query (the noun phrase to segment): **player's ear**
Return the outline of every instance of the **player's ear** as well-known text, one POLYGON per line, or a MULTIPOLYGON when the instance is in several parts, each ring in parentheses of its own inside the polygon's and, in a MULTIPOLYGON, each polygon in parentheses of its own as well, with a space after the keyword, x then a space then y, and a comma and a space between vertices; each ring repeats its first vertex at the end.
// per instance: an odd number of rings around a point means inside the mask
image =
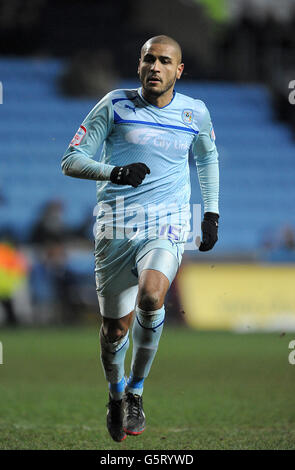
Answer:
POLYGON ((184 64, 182 63, 178 65, 177 70, 176 78, 179 79, 180 79, 184 69, 184 64))
POLYGON ((140 72, 141 58, 139 58, 138 69, 137 70, 137 74, 141 73, 140 72))

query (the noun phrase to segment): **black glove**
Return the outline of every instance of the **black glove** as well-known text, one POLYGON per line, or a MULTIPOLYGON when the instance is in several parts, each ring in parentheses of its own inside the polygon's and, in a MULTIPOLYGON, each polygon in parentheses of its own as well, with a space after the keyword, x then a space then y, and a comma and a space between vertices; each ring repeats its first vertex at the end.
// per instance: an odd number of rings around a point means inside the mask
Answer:
POLYGON ((217 233, 218 231, 218 223, 219 215, 211 212, 206 212, 204 215, 203 221, 201 225, 202 231, 202 241, 199 247, 199 251, 203 251, 202 252, 211 250, 214 246, 218 239, 217 233))
POLYGON ((111 182, 115 184, 122 185, 130 185, 135 188, 139 186, 145 178, 146 174, 150 174, 150 169, 143 163, 134 163, 129 165, 123 166, 116 166, 112 171, 110 177, 111 182))

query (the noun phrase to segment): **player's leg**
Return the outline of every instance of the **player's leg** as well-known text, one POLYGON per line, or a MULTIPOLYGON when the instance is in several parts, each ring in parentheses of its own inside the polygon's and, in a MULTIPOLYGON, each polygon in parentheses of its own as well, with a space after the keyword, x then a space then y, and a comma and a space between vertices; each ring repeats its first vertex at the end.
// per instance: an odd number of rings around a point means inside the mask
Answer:
POLYGON ((127 390, 135 394, 142 395, 144 379, 147 377, 157 350, 163 327, 165 315, 164 300, 170 285, 169 280, 162 272, 151 269, 144 269, 140 275, 137 302, 135 309, 133 332, 133 352, 131 370, 131 374, 128 381, 127 390))
POLYGON ((124 429, 127 434, 138 435, 144 431, 145 427, 145 415, 143 409, 142 397, 144 380, 148 375, 158 348, 159 341, 161 336, 165 317, 164 300, 169 287, 169 281, 165 275, 158 271, 147 269, 141 273, 139 280, 139 285, 138 300, 135 309, 136 315, 134 320, 133 333, 133 352, 131 370, 126 389, 126 414, 124 422, 124 429))
POLYGON ((109 398, 107 416, 107 428, 111 436, 115 441, 120 442, 124 440, 127 436, 123 428, 123 423, 125 410, 125 406, 123 400, 123 395, 126 383, 124 369, 125 356, 129 346, 129 327, 132 320, 133 311, 119 319, 102 317, 102 324, 100 332, 100 338, 101 360, 105 376, 108 382, 109 388, 109 398))
POLYGON ((137 290, 137 285, 118 293, 112 292, 112 289, 106 289, 103 296, 98 295, 102 319, 102 323, 100 331, 100 355, 105 377, 108 383, 109 393, 109 398, 107 416, 107 428, 111 436, 115 441, 120 442, 126 438, 126 433, 123 428, 123 423, 125 407, 123 399, 124 390, 126 385, 124 367, 125 358, 129 345, 129 328, 132 321, 133 311, 137 290))
POLYGON ((145 418, 142 407, 142 397, 144 381, 148 375, 158 348, 159 341, 162 333, 165 315, 164 301, 167 292, 176 274, 179 264, 178 259, 171 249, 170 251, 160 248, 156 248, 145 254, 143 258, 137 263, 137 267, 139 275, 139 286, 133 329, 133 351, 130 377, 129 377, 126 389, 127 414, 124 425, 125 430, 129 434, 139 434, 144 431, 145 422, 145 418))
POLYGON ((102 318, 102 323, 100 333, 100 356, 103 369, 109 387, 109 399, 107 417, 107 428, 112 438, 117 441, 123 440, 126 436, 123 427, 124 404, 122 398, 125 386, 124 362, 129 343, 128 335, 136 298, 138 281, 131 271, 133 264, 130 260, 135 258, 132 254, 132 248, 123 241, 110 240, 96 243, 96 279, 98 299, 102 318))
POLYGON ((108 380, 110 397, 115 400, 121 400, 123 396, 125 387, 125 379, 124 364, 125 358, 129 345, 129 329, 133 316, 133 310, 130 313, 123 317, 118 319, 102 317, 102 324, 100 332, 101 361, 107 382, 108 380))

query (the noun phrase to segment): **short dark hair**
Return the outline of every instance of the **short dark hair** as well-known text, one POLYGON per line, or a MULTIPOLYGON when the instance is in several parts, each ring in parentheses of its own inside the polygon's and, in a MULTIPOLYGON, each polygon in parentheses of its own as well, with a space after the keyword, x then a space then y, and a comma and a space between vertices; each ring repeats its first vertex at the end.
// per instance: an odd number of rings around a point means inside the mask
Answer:
POLYGON ((178 42, 172 38, 168 36, 164 35, 159 35, 151 38, 145 42, 141 49, 141 55, 143 55, 146 48, 151 44, 157 44, 155 43, 162 44, 169 44, 173 46, 176 50, 178 55, 179 63, 181 63, 182 59, 182 51, 180 46, 178 42))

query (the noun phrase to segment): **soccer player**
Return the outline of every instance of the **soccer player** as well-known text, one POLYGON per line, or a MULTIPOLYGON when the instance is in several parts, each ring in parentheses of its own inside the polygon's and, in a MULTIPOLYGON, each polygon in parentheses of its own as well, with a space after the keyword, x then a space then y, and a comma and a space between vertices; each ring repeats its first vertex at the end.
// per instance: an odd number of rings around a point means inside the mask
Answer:
POLYGON ((218 207, 219 178, 218 155, 215 144, 214 133, 208 109, 202 101, 175 92, 174 87, 183 72, 182 54, 179 44, 171 38, 163 35, 151 38, 142 46, 138 69, 141 87, 137 89, 122 89, 111 91, 95 106, 85 119, 73 139, 62 160, 62 170, 65 175, 97 181, 97 216, 95 242, 95 273, 98 298, 102 320, 100 335, 101 361, 109 388, 109 399, 107 417, 107 428, 112 438, 120 443, 128 434, 137 435, 144 431, 145 425, 142 397, 144 382, 148 375, 157 350, 163 327, 165 315, 164 298, 180 266, 190 220, 190 183, 188 157, 190 149, 195 159, 204 207, 204 216, 202 224, 202 241, 198 250, 205 251, 212 249, 217 240, 219 212, 218 207), (132 324, 133 351, 130 375, 125 379, 124 360, 129 344, 129 331, 132 324), (92 160, 103 143, 99 162, 92 160))

